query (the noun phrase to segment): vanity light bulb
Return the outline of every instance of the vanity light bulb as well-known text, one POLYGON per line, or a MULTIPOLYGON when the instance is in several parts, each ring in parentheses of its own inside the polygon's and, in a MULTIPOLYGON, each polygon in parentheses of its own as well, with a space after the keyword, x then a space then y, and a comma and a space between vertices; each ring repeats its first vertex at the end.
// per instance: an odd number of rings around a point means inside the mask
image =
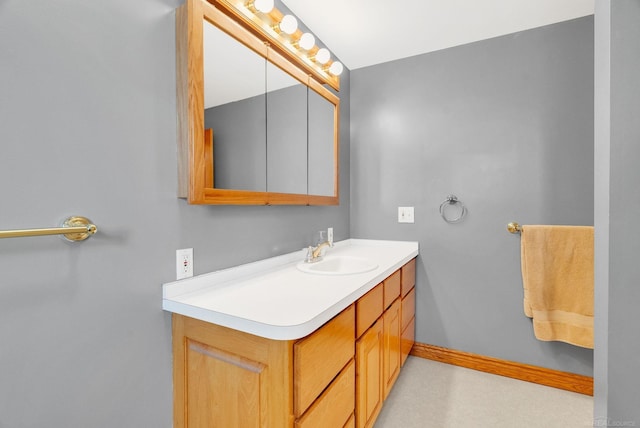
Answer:
POLYGON ((290 35, 294 33, 297 29, 297 20, 294 16, 290 15, 285 15, 279 25, 280 30, 285 33, 290 35))
POLYGON ((274 0, 255 0, 254 3, 254 7, 259 11, 266 14, 272 11, 274 7, 274 0))
POLYGON ((320 48, 316 54, 315 60, 320 64, 324 64, 328 62, 330 58, 330 52, 325 48, 320 48))
POLYGON ((306 50, 310 50, 315 44, 315 38, 312 34, 308 33, 304 33, 301 37, 299 41, 299 45, 302 49, 306 50))
POLYGON ((329 72, 334 75, 337 76, 339 76, 343 71, 343 66, 340 62, 336 61, 334 62, 333 62, 329 68, 329 72))

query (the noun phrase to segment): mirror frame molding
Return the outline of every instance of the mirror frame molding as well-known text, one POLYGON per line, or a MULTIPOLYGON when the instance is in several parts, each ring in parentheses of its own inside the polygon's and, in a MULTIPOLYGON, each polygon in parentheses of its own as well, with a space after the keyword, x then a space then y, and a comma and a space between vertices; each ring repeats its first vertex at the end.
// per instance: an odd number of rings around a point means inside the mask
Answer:
POLYGON ((339 98, 321 84, 326 83, 337 89, 336 84, 316 75, 301 58, 283 52, 283 43, 270 35, 255 22, 252 26, 229 0, 186 0, 184 4, 176 9, 176 54, 177 110, 178 170, 178 197, 187 199, 189 204, 248 205, 339 205, 339 98), (227 33, 249 48, 261 55, 325 98, 334 105, 334 194, 330 196, 224 189, 213 188, 213 179, 212 154, 208 153, 205 140, 204 117, 203 27, 205 20, 227 33))

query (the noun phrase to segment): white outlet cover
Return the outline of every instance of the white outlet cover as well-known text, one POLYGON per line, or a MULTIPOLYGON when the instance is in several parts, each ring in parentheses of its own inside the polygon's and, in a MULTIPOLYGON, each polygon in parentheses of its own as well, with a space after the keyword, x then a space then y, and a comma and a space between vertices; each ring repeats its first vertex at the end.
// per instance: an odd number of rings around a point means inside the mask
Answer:
POLYGON ((189 248, 183 249, 176 250, 176 279, 181 279, 188 278, 193 276, 193 248, 189 248))

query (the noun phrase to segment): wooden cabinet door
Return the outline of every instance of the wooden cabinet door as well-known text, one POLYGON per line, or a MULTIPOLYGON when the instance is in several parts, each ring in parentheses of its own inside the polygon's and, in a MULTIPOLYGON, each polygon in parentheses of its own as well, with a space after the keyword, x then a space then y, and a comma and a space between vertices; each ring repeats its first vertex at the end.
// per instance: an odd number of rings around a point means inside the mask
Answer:
POLYGON ((386 399, 399 374, 401 365, 401 335, 402 331, 401 304, 401 299, 397 299, 383 315, 383 335, 384 339, 383 354, 383 399, 386 399))
POLYGON ((383 384, 382 373, 383 349, 384 340, 383 335, 383 321, 381 317, 376 323, 363 334, 356 344, 356 426, 359 428, 372 427, 381 409, 382 403, 383 384))
POLYGON ((193 428, 224 427, 235 427, 258 428, 265 425, 261 419, 263 410, 269 405, 261 399, 261 389, 265 388, 265 376, 266 366, 258 362, 245 359, 204 344, 188 340, 186 348, 186 390, 187 402, 186 411, 188 426, 193 428))
POLYGON ((248 428, 293 427, 292 384, 292 365, 293 341, 277 341, 263 338, 173 313, 174 397, 174 428, 218 428, 237 427, 248 428))

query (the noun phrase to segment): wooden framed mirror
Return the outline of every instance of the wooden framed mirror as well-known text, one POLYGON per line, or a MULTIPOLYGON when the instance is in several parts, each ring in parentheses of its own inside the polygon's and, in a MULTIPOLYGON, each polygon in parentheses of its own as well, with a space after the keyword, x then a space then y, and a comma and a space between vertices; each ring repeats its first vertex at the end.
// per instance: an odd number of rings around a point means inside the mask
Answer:
POLYGON ((327 83, 337 90, 339 79, 325 80, 304 60, 291 53, 291 48, 262 29, 259 22, 243 14, 244 2, 229 0, 187 0, 176 12, 178 144, 178 196, 187 199, 190 204, 263 205, 337 205, 339 201, 338 189, 339 127, 339 98, 322 84, 327 83))

